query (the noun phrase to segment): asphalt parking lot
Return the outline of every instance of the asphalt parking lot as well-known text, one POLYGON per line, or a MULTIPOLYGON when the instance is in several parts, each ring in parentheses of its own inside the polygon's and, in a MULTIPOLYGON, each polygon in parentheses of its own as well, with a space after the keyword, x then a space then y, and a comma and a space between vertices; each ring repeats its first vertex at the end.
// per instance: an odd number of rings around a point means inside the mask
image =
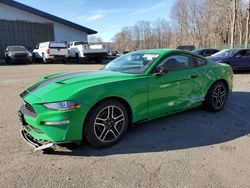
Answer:
POLYGON ((17 115, 17 111, 22 102, 19 94, 26 86, 40 77, 52 73, 66 71, 83 71, 100 69, 103 65, 87 64, 52 64, 46 65, 42 64, 20 65, 7 66, 0 62, 0 133, 0 187, 193 187, 249 187, 250 183, 250 118, 249 114, 250 108, 250 72, 242 72, 234 75, 234 89, 224 110, 218 113, 207 112, 200 108, 163 118, 139 125, 128 132, 121 142, 111 147, 103 149, 97 149, 87 145, 80 146, 74 145, 60 146, 56 147, 55 151, 47 154, 41 152, 33 153, 30 147, 24 142, 19 134, 19 121, 17 115))

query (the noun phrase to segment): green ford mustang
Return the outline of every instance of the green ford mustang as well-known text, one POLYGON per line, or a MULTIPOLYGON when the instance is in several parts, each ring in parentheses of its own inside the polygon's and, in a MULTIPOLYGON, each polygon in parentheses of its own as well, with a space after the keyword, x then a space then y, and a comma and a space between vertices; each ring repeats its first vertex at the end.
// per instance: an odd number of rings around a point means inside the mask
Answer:
POLYGON ((41 79, 26 89, 20 96, 23 98, 24 102, 19 111, 19 116, 22 123, 22 128, 21 133, 26 142, 33 146, 38 150, 47 148, 59 143, 76 142, 85 140, 94 146, 100 147, 109 146, 119 141, 123 136, 127 130, 128 126, 143 122, 203 105, 210 111, 219 111, 224 107, 226 100, 232 89, 232 84, 233 74, 230 66, 218 63, 213 63, 200 56, 185 51, 162 49, 157 49, 132 52, 120 57, 107 64, 102 70, 91 72, 74 72, 49 75, 41 79))

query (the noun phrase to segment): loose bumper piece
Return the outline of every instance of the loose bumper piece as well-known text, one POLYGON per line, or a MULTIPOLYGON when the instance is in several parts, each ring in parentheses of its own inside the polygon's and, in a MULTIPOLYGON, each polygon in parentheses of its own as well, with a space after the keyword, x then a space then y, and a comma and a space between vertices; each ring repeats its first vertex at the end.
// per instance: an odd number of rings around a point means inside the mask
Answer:
POLYGON ((51 147, 55 144, 51 143, 45 144, 44 145, 39 143, 33 139, 33 138, 28 135, 25 129, 23 129, 19 132, 21 132, 21 135, 25 142, 29 145, 34 148, 34 151, 37 151, 46 149, 51 147))

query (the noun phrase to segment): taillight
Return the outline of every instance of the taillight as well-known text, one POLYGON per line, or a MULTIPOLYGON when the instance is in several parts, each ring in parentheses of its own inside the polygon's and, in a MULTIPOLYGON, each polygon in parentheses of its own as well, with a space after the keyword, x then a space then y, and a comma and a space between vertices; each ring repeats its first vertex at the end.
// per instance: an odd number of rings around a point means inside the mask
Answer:
POLYGON ((50 49, 47 49, 46 51, 46 55, 47 53, 49 56, 50 52, 50 49))

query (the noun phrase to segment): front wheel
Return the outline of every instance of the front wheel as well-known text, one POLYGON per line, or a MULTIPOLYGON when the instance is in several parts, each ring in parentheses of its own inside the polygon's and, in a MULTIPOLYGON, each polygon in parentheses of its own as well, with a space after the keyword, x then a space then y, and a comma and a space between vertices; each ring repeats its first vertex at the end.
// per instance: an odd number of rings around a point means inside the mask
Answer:
POLYGON ((128 113, 126 108, 123 104, 118 101, 110 100, 111 101, 106 101, 101 103, 94 108, 91 112, 85 124, 85 135, 88 142, 92 145, 98 147, 105 147, 110 146, 118 142, 124 135, 127 129, 128 125, 128 113))
POLYGON ((217 82, 213 85, 212 85, 207 94, 205 100, 205 104, 206 108, 210 111, 217 112, 223 109, 223 108, 225 104, 227 99, 228 91, 226 84, 224 82, 218 81, 220 82, 217 82))
POLYGON ((48 59, 44 56, 43 57, 43 63, 47 64, 48 63, 48 59))
POLYGON ((10 61, 8 57, 5 57, 5 62, 6 64, 10 64, 10 61))

